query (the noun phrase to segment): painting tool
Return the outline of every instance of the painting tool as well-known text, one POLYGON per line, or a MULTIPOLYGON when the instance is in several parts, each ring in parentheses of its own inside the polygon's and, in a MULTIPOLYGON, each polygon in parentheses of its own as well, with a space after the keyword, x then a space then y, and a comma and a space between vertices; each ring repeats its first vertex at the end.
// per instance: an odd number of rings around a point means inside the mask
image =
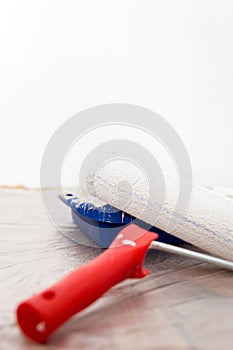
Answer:
POLYGON ((26 336, 35 341, 40 343, 45 342, 50 335, 61 325, 70 318, 88 306, 99 298, 109 289, 118 283, 128 278, 142 278, 151 273, 142 266, 148 248, 156 249, 197 259, 204 262, 208 262, 227 269, 233 270, 233 263, 218 258, 212 257, 161 242, 153 241, 159 238, 157 234, 146 230, 134 224, 128 224, 115 238, 109 248, 92 261, 75 270, 54 285, 40 293, 26 300, 19 305, 17 309, 17 321, 22 331, 26 336))
POLYGON ((232 270, 233 264, 231 261, 200 253, 190 250, 173 246, 176 245, 185 243, 184 241, 174 236, 169 234, 154 226, 152 227, 141 220, 139 220, 129 214, 115 208, 108 204, 99 207, 76 196, 68 192, 65 196, 60 196, 60 199, 71 208, 72 216, 75 223, 87 237, 99 246, 103 248, 108 248, 117 235, 125 225, 135 223, 140 227, 146 230, 148 230, 157 234, 156 241, 151 243, 150 248, 190 258, 196 259, 202 262, 207 262, 226 269, 232 270))
POLYGON ((145 229, 159 234, 158 241, 173 244, 180 244, 185 242, 180 239, 167 233, 154 226, 152 227, 141 220, 139 220, 133 216, 108 204, 98 206, 88 201, 76 196, 71 193, 67 193, 66 195, 60 195, 59 197, 67 206, 71 208, 72 217, 74 222, 89 239, 102 248, 108 248, 121 229, 126 225, 131 223, 135 223, 139 226, 145 229))

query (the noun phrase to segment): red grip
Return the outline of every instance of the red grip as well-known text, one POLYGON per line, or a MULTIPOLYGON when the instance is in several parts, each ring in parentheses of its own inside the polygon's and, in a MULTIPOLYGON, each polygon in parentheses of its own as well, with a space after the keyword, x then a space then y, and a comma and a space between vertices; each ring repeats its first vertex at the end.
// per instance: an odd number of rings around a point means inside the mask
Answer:
POLYGON ((20 304, 17 309, 17 320, 24 334, 33 340, 39 342, 44 342, 50 334, 69 318, 91 304, 96 300, 110 288, 116 284, 127 278, 138 278, 143 277, 150 272, 142 268, 144 257, 151 242, 159 236, 147 231, 135 225, 129 225, 120 232, 110 247, 97 258, 82 267, 77 269, 55 284, 41 293, 36 295, 20 304), (132 236, 139 237, 136 241, 132 241, 132 236))

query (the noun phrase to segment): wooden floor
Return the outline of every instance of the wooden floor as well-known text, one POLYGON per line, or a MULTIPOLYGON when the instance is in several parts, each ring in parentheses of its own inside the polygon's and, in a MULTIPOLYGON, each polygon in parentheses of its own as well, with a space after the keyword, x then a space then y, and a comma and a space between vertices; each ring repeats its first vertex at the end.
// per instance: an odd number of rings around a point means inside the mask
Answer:
MULTIPOLYGON (((55 228, 45 214, 38 191, 10 190, 0 190, 0 335, 0 350, 16 349, 102 349, 167 349, 171 350, 184 349, 233 349, 233 273, 194 261, 154 251, 149 252, 144 265, 152 271, 151 275, 141 280, 130 280, 119 285, 112 289, 99 301, 71 320, 51 337, 47 345, 37 345, 26 339, 20 332, 16 324, 14 311, 18 303, 24 299, 48 286, 73 269, 89 261, 99 254, 101 250, 76 243, 63 235, 55 228)), ((59 217, 64 229, 80 242, 83 235, 77 230, 72 222, 69 209, 61 204, 62 210, 59 217)))

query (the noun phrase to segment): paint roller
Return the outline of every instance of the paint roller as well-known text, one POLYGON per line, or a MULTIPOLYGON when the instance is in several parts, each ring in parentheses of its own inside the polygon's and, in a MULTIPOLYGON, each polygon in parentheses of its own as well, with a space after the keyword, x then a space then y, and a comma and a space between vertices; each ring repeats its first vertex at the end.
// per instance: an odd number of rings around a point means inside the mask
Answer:
POLYGON ((233 201, 217 194, 212 191, 196 185, 192 185, 192 191, 190 200, 185 212, 180 212, 175 209, 179 187, 179 181, 167 175, 165 176, 166 192, 166 197, 162 206, 158 190, 158 198, 155 191, 153 199, 148 206, 148 184, 143 173, 129 162, 119 159, 104 165, 95 175, 88 178, 88 186, 90 193, 107 203, 147 223, 171 234, 200 248, 212 254, 228 260, 233 261, 233 201), (160 206, 159 215, 155 218, 155 210, 160 206), (132 184, 131 193, 125 184, 132 184))

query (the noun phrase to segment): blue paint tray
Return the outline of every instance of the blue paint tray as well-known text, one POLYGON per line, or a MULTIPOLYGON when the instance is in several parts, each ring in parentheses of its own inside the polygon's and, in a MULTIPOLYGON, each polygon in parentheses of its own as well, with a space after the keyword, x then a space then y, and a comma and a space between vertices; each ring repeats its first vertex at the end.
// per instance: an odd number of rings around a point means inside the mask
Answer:
POLYGON ((121 229, 127 224, 134 223, 150 231, 155 232, 159 235, 158 241, 159 241, 171 244, 180 244, 185 242, 178 238, 163 231, 156 227, 152 227, 144 222, 126 213, 107 204, 102 206, 95 206, 94 204, 84 201, 70 193, 69 193, 64 196, 58 196, 65 204, 71 208, 72 216, 75 223, 87 237, 99 246, 107 249, 121 229))

